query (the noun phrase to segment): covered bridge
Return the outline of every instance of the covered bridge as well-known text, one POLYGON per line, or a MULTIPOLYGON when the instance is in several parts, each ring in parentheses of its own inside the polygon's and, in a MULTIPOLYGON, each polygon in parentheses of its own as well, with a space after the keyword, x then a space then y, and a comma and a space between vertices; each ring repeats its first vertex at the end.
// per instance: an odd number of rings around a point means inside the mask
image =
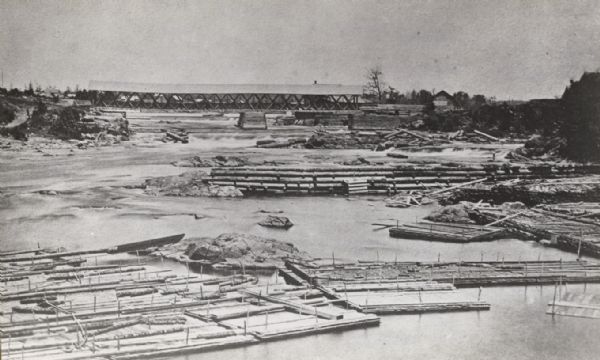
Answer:
POLYGON ((363 93, 361 85, 320 84, 304 85, 257 84, 160 84, 96 81, 90 81, 89 90, 93 91, 93 106, 125 108, 139 108, 197 110, 235 110, 239 109, 262 110, 358 110, 359 100, 363 93))

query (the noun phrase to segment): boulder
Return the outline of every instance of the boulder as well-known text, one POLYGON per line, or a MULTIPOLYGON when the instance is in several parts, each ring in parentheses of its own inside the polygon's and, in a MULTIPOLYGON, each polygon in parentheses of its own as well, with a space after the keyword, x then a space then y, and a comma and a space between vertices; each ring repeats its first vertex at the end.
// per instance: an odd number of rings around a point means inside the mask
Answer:
POLYGON ((293 224, 288 217, 268 215, 265 219, 260 222, 259 221, 259 225, 266 227, 271 227, 278 228, 287 229, 293 226, 293 224))
POLYGON ((451 205, 436 209, 429 214, 425 219, 432 221, 438 222, 453 223, 475 223, 475 221, 471 220, 469 216, 468 207, 462 204, 455 205, 451 205))

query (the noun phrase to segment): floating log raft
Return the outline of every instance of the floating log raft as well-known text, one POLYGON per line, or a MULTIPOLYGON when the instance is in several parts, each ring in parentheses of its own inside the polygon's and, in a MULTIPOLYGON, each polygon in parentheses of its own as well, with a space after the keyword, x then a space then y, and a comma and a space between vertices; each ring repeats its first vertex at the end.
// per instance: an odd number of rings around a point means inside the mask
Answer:
POLYGON ((557 290, 555 286, 555 292, 553 300, 548 303, 546 312, 547 314, 556 315, 600 319, 600 296, 593 294, 565 292, 562 295, 558 293, 558 299, 556 292, 557 290))
POLYGON ((12 257, 0 256, 0 262, 12 262, 33 261, 45 259, 56 259, 66 257, 105 253, 115 253, 126 252, 144 249, 149 247, 160 246, 179 242, 186 234, 179 234, 177 235, 169 236, 160 238, 124 244, 109 248, 105 248, 93 250, 86 250, 66 252, 57 252, 45 253, 41 252, 37 255, 29 256, 12 257))
MULTIPOLYGON (((4 311, 0 312, 1 359, 86 359, 93 358, 134 359, 142 357, 178 355, 252 344, 257 342, 365 326, 377 326, 380 320, 377 316, 346 309, 325 297, 321 291, 307 287, 287 285, 281 283, 258 285, 255 277, 243 274, 224 276, 191 273, 177 274, 163 269, 141 264, 140 259, 130 255, 118 256, 126 264, 114 265, 114 255, 100 256, 101 264, 79 267, 63 260, 69 260, 69 252, 63 251, 61 257, 39 258, 26 262, 7 261, 2 267, 2 278, 15 280, 0 284, 4 311), (58 262, 61 268, 51 267, 55 271, 63 271, 69 276, 55 276, 30 269, 38 266, 58 262), (17 274, 30 274, 17 279, 17 274)), ((158 242, 140 242, 121 247, 120 251, 126 251, 158 242)), ((4 257, 9 259, 36 252, 12 252, 4 257)))
POLYGON ((391 284, 404 282, 427 281, 454 285, 458 288, 467 287, 553 284, 560 281, 571 283, 600 283, 600 264, 581 260, 577 261, 548 260, 540 261, 506 261, 432 262, 359 262, 333 265, 330 259, 305 263, 288 261, 285 266, 298 276, 313 285, 338 289, 344 285, 364 283, 391 284))
POLYGON ((404 224, 389 228, 389 235, 394 238, 428 240, 430 241, 464 243, 491 241, 509 236, 509 234, 505 229, 501 228, 487 227, 475 225, 461 224, 449 224, 429 222, 421 222, 414 224, 404 224))

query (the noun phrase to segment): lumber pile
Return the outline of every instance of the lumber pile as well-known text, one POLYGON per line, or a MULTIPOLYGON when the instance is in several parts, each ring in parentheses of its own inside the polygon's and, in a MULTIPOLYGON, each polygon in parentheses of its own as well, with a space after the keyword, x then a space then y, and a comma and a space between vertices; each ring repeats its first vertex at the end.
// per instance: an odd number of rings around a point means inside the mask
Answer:
MULTIPOLYGON (((316 167, 272 166, 242 166, 234 168, 216 167, 212 169, 210 177, 207 181, 210 185, 233 186, 245 192, 304 193, 346 194, 348 189, 344 182, 349 179, 367 179, 367 189, 369 194, 383 194, 390 195, 413 191, 422 191, 424 195, 446 196, 446 191, 451 191, 480 182, 491 181, 504 181, 514 179, 534 179, 578 176, 582 173, 600 170, 590 166, 550 166, 548 172, 540 173, 536 167, 513 167, 509 169, 495 166, 476 166, 414 165, 407 164, 394 166, 338 166, 316 167), (435 192, 436 188, 443 191, 435 192)), ((412 196, 419 201, 418 196, 412 196)))

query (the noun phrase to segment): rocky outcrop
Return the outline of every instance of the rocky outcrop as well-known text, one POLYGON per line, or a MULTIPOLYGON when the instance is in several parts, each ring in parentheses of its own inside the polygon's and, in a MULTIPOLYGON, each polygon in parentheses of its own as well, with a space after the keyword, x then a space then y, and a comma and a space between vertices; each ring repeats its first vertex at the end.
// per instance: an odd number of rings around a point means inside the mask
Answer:
POLYGON ((475 221, 471 220, 469 216, 468 207, 463 204, 456 204, 447 206, 437 209, 433 210, 425 219, 430 221, 450 223, 475 223, 475 221))
POLYGON ((142 186, 146 193, 151 195, 174 196, 207 197, 228 197, 232 198, 239 197, 243 197, 242 191, 232 186, 227 186, 209 185, 203 181, 204 177, 208 174, 202 171, 185 172, 178 176, 169 176, 147 179, 142 186))
POLYGON ((270 227, 283 229, 287 229, 293 226, 294 225, 290 220, 289 218, 281 216, 278 216, 268 215, 265 219, 258 223, 260 225, 266 227, 270 227))
POLYGON ((289 259, 302 260, 308 260, 313 259, 306 253, 301 251, 292 244, 269 238, 246 234, 234 233, 224 233, 215 238, 206 237, 185 239, 179 243, 160 248, 152 254, 158 256, 163 256, 180 261, 198 261, 223 266, 239 268, 243 267, 252 268, 275 268, 283 265, 285 260, 289 259))

